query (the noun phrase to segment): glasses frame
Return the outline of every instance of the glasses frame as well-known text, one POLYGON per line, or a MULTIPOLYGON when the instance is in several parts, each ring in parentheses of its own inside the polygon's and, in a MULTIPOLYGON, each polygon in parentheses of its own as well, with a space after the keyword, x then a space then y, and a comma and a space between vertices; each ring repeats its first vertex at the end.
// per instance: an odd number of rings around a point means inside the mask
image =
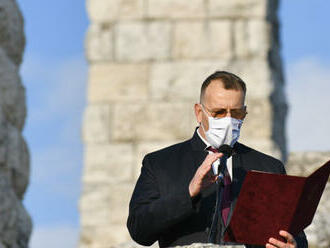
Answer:
POLYGON ((248 113, 246 110, 247 106, 245 105, 240 109, 229 109, 229 111, 228 110, 228 109, 223 108, 221 109, 226 110, 225 115, 222 117, 216 117, 216 112, 209 110, 204 104, 200 103, 202 109, 204 109, 208 116, 209 113, 210 115, 210 116, 216 119, 219 119, 224 118, 228 115, 228 111, 229 112, 231 117, 237 119, 243 120, 245 118, 248 113), (232 112, 231 111, 233 110, 242 110, 245 112, 243 113, 242 114, 243 118, 237 118, 232 116, 232 112))

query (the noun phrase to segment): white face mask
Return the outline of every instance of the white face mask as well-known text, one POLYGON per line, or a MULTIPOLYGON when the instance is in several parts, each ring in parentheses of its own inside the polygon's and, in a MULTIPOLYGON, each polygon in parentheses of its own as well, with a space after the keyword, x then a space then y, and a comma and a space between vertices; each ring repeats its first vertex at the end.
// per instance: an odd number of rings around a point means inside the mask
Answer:
POLYGON ((239 138, 240 134, 240 129, 242 125, 243 121, 241 120, 230 117, 218 118, 210 117, 205 111, 203 107, 202 106, 203 112, 208 116, 208 120, 209 128, 206 132, 201 122, 201 125, 204 131, 207 140, 210 144, 211 146, 215 148, 219 148, 221 145, 226 144, 232 146, 236 143, 239 138))

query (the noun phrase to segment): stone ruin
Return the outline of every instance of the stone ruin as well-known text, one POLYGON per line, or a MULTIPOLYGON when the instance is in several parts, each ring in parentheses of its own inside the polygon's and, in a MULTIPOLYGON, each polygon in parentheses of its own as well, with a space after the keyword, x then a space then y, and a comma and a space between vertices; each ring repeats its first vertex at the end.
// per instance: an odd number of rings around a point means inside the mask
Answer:
MULTIPOLYGON (((128 213, 128 203, 140 170, 142 158, 147 153, 191 137, 197 124, 193 112, 193 104, 198 102, 199 92, 202 81, 211 73, 217 70, 228 70, 237 74, 247 83, 248 91, 247 97, 248 115, 243 127, 241 141, 257 149, 281 159, 286 163, 288 156, 285 133, 285 122, 287 111, 287 101, 285 95, 279 37, 279 23, 277 15, 278 1, 273 0, 112 0, 87 0, 87 6, 90 22, 86 39, 86 56, 89 63, 88 102, 85 112, 83 126, 83 141, 85 145, 85 152, 83 178, 83 191, 80 202, 81 223, 80 248, 127 247, 137 247, 130 239, 125 223, 128 213)), ((328 185, 313 223, 306 231, 311 244, 321 247, 330 247, 330 234, 329 205, 325 200, 330 191, 328 185)), ((298 175, 308 175, 311 163, 317 167, 330 158, 329 153, 291 153, 287 166, 288 172, 298 175)))
MULTIPOLYGON (((91 21, 86 40, 86 55, 90 64, 89 73, 88 102, 84 117, 83 138, 85 145, 85 162, 83 180, 83 192, 80 203, 81 219, 81 235, 79 247, 99 248, 108 247, 138 247, 131 241, 125 226, 128 210, 128 202, 138 175, 144 154, 190 137, 196 125, 193 114, 193 104, 198 101, 199 86, 205 77, 216 70, 228 70, 238 74, 247 82, 248 88, 247 102, 249 114, 244 126, 241 141, 285 161, 288 157, 285 136, 285 120, 287 108, 280 54, 277 12, 278 1, 274 0, 125 0, 87 0, 88 13, 91 21)), ((0 248, 11 247, 16 248, 27 247, 32 227, 32 221, 22 203, 29 179, 29 152, 22 134, 26 115, 25 90, 21 82, 19 71, 25 44, 22 16, 14 0, 0 0, 0 186, 0 248)), ((311 247, 330 247, 330 242, 329 198, 330 188, 328 183, 313 223, 306 231, 311 247)), ((288 174, 307 175, 330 158, 330 152, 290 153, 287 165, 288 174)), ((206 244, 195 244, 190 247, 219 247, 206 244)))
POLYGON ((19 70, 25 45, 25 38, 23 28, 23 18, 15 0, 0 0, 0 248, 23 248, 28 247, 28 243, 32 227, 32 222, 30 217, 23 205, 22 202, 29 180, 29 154, 27 145, 22 135, 22 131, 26 117, 25 90, 21 82, 19 74, 19 70))

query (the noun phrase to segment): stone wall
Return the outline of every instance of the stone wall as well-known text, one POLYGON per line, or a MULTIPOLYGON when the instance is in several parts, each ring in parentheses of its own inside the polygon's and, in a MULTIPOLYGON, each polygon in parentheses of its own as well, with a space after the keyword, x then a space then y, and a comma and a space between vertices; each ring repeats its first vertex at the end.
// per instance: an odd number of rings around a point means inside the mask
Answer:
POLYGON ((111 244, 118 244, 130 239, 125 224, 128 212, 128 203, 140 169, 143 156, 149 152, 191 137, 197 124, 193 112, 193 104, 198 102, 201 83, 208 75, 216 70, 228 70, 238 74, 246 81, 248 89, 247 101, 248 115, 243 128, 241 140, 251 146, 285 160, 287 155, 285 138, 284 123, 287 108, 283 85, 278 33, 277 4, 276 0, 139 0, 87 0, 87 9, 91 23, 88 30, 86 41, 86 55, 89 62, 88 105, 85 111, 83 129, 83 139, 85 146, 85 161, 83 175, 83 191, 80 202, 81 224, 81 234, 80 247, 107 247, 111 244))
MULTIPOLYGON (((324 192, 321 198, 320 202, 313 220, 311 225, 304 230, 306 234, 309 242, 310 247, 323 248, 329 248, 330 246, 330 183, 330 177, 329 179, 324 192)), ((318 168, 326 162, 330 160, 330 152, 296 152, 290 154, 287 166, 287 173, 291 175, 304 176, 308 176, 312 173, 318 168)))
POLYGON ((19 67, 21 63, 25 44, 25 40, 23 28, 23 19, 15 1, 13 0, 0 0, 0 248, 19 248, 28 247, 28 242, 32 227, 31 220, 22 203, 23 197, 29 181, 29 155, 27 146, 22 136, 22 132, 26 115, 25 94, 25 90, 21 83, 19 72, 19 67))

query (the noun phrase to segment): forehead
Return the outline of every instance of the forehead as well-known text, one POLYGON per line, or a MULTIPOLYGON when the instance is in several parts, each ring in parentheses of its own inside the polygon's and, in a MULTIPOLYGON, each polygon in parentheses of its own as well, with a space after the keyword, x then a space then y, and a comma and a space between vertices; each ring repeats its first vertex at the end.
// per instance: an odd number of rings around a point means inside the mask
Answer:
POLYGON ((213 80, 208 86, 205 91, 204 100, 205 104, 209 107, 212 108, 241 108, 244 104, 244 94, 242 90, 230 89, 225 89, 223 84, 221 80, 213 80))

